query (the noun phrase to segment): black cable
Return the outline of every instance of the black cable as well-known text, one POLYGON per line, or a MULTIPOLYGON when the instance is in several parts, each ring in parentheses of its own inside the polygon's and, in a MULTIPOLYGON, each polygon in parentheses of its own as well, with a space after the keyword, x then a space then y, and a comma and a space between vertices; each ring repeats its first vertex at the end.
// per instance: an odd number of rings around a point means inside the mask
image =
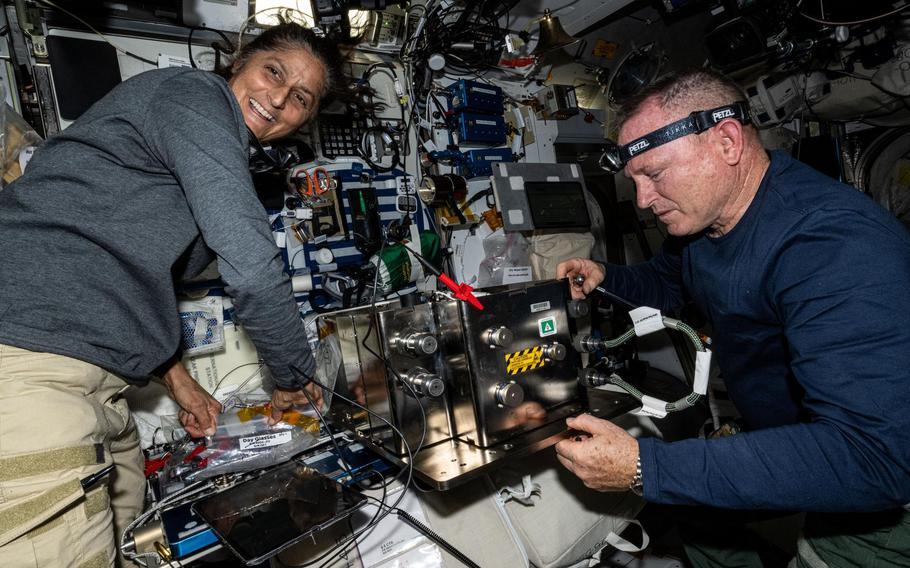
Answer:
MULTIPOLYGON (((356 540, 352 540, 342 549, 338 553, 335 557, 327 559, 319 568, 324 568, 339 557, 346 555, 357 545, 356 540)), ((382 490, 382 495, 379 500, 383 507, 387 506, 385 503, 387 496, 387 486, 385 483, 385 477, 379 470, 374 470, 373 473, 379 476, 382 480, 381 488, 382 490)), ((374 523, 381 511, 381 507, 377 507, 377 511, 366 525, 371 530, 376 527, 379 523, 374 523)), ((360 536, 365 536, 366 530, 362 530, 360 536)), ((351 529, 353 535, 353 526, 351 529)), ((304 566, 311 564, 312 562, 305 565, 304 566)))
POLYGON ((287 273, 291 274, 291 272, 296 272, 297 268, 294 268, 294 262, 298 254, 305 250, 305 244, 302 244, 300 249, 297 250, 292 256, 289 262, 288 268, 289 272, 287 273))
POLYGON ((371 126, 365 129, 361 137, 360 143, 357 148, 358 156, 372 169, 378 173, 384 173, 392 171, 401 164, 399 146, 392 135, 388 132, 386 126, 371 126), (388 166, 383 166, 372 161, 368 155, 368 151, 364 148, 364 144, 369 134, 377 131, 381 134, 385 134, 391 140, 389 145, 392 149, 393 155, 391 164, 388 166))
POLYGON ((469 568, 481 568, 458 549, 432 530, 405 511, 401 509, 395 508, 394 513, 407 524, 443 548, 469 568))
POLYGON ((605 289, 605 288, 599 285, 594 288, 594 290, 616 303, 619 303, 624 305, 632 310, 636 309, 641 306, 634 303, 605 289))
MULTIPOLYGON (((467 567, 472 568, 481 568, 462 552, 430 528, 411 515, 406 511, 395 506, 389 509, 406 524, 410 526, 422 534, 448 552, 467 567)), ((370 496, 366 496, 369 499, 377 500, 370 496)), ((380 506, 387 506, 380 503, 380 506)))
POLYGON ((489 196, 493 194, 492 188, 490 188, 477 193, 473 196, 460 208, 464 211, 469 207, 481 199, 489 196))
POLYGON ((190 63, 193 68, 198 68, 194 59, 192 51, 192 40, 194 32, 198 30, 212 31, 218 34, 226 43, 229 50, 224 50, 214 42, 212 45, 216 52, 216 58, 219 51, 229 54, 235 52, 235 47, 228 37, 222 31, 204 26, 204 25, 190 27, 187 39, 187 46, 190 63))
POLYGON ((370 315, 368 328, 362 343, 365 349, 378 360, 383 361, 385 368, 392 373, 397 381, 408 389, 416 401, 421 412, 422 422, 422 426, 421 437, 414 453, 415 454, 419 452, 425 442, 427 427, 427 419, 425 410, 419 397, 411 384, 403 380, 399 374, 391 366, 386 358, 382 357, 371 349, 368 344, 368 340, 373 330, 376 317, 375 307, 376 301, 376 295, 378 287, 379 265, 382 261, 382 253, 385 247, 388 236, 382 239, 381 247, 377 254, 377 263, 374 275, 374 281, 370 306, 370 315))
MULTIPOLYGON (((355 540, 378 523, 401 503, 413 478, 413 453, 402 432, 382 416, 355 401, 348 398, 312 377, 307 379, 332 395, 364 411, 384 423, 401 437, 408 455, 408 467, 403 469, 394 477, 393 481, 399 478, 404 471, 408 472, 407 481, 402 489, 401 494, 389 510, 378 516, 375 521, 370 523, 360 531, 341 541, 317 559, 310 563, 315 563, 349 542, 355 540)), ((292 373, 299 372, 296 367, 290 366, 292 373)))
MULTIPOLYGON (((377 254, 377 263, 374 274, 374 280, 371 297, 369 325, 362 341, 365 349, 378 360, 383 361, 385 368, 393 374, 398 383, 406 387, 414 398, 417 403, 420 410, 422 420, 421 437, 413 453, 414 456, 419 452, 425 442, 427 429, 427 419, 425 410, 421 401, 413 387, 409 382, 403 380, 399 374, 392 368, 388 360, 375 352, 368 346, 368 340, 373 330, 376 317, 375 307, 376 305, 376 295, 378 288, 379 264, 382 260, 382 253, 385 248, 388 235, 382 239, 381 246, 377 254)), ((399 434, 407 447, 407 443, 404 438, 403 433, 399 432, 399 434)), ((407 485, 411 485, 410 477, 407 485)), ((393 480, 397 479, 398 475, 393 480)))
MULTIPOLYGON (((328 434, 335 450, 338 455, 339 462, 349 477, 353 480, 353 472, 336 441, 331 429, 327 421, 305 388, 302 388, 301 391, 316 414, 320 422, 323 426, 328 434)), ((293 370, 297 368, 292 365, 293 370)), ((300 374, 303 375, 302 371, 300 374)))
POLYGON ((157 67, 158 62, 145 58, 118 46, 114 44, 103 34, 81 17, 49 0, 36 0, 39 2, 57 10, 61 11, 85 26, 90 30, 102 38, 106 42, 122 53, 133 58, 143 62, 157 67))

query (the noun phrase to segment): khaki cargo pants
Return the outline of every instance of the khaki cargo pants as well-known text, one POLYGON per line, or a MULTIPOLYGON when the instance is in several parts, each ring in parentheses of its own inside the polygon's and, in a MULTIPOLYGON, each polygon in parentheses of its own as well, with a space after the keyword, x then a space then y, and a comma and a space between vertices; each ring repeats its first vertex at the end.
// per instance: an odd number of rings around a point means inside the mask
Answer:
POLYGON ((142 510, 144 494, 143 462, 135 427, 126 403, 120 396, 127 385, 122 379, 96 366, 63 356, 29 351, 0 344, 0 568, 102 568, 114 565, 120 532, 142 510), (117 467, 102 481, 84 491, 79 481, 111 464, 117 467))

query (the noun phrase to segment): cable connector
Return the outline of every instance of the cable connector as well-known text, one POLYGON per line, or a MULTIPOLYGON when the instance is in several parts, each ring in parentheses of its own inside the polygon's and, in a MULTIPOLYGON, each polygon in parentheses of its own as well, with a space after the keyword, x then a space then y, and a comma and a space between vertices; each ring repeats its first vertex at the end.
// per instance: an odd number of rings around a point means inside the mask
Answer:
POLYGON ((459 300, 467 302, 477 309, 482 311, 484 308, 480 302, 472 293, 473 288, 469 285, 465 283, 457 283, 444 273, 440 273, 437 278, 452 291, 455 298, 459 300))

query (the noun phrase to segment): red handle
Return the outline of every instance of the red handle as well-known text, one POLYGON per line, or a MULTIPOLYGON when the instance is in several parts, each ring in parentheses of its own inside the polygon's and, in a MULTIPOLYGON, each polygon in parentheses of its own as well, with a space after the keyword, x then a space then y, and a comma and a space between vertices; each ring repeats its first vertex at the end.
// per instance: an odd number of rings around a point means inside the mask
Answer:
POLYGON ((478 310, 484 310, 483 306, 479 301, 472 293, 473 288, 465 283, 457 283, 445 274, 441 273, 438 278, 445 285, 454 293, 454 297, 459 300, 466 301, 478 310))

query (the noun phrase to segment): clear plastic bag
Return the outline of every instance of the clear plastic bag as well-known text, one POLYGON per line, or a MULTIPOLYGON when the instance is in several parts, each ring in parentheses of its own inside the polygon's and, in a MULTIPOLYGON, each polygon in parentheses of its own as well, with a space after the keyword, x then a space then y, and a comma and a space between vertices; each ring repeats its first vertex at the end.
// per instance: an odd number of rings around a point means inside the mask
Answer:
MULTIPOLYGON (((7 104, 3 104, 3 108, 0 112, 0 155, 2 159, 0 175, 2 175, 2 186, 4 187, 22 175, 26 165, 35 147, 41 143, 42 139, 32 127, 7 104)), ((0 101, 4 100, 6 95, 5 89, 0 86, 0 101)))
POLYGON ((188 447, 169 460, 167 478, 172 481, 179 480, 190 482, 227 473, 237 473, 251 471, 285 462, 316 443, 320 434, 319 420, 295 410, 285 411, 280 422, 272 426, 267 425, 271 407, 266 405, 233 408, 220 415, 215 435, 207 439, 205 445, 188 447))
POLYGON ((500 229, 485 238, 483 242, 485 257, 480 264, 478 274, 478 288, 482 288, 531 281, 532 273, 528 240, 521 234, 516 232, 506 233, 500 229))

